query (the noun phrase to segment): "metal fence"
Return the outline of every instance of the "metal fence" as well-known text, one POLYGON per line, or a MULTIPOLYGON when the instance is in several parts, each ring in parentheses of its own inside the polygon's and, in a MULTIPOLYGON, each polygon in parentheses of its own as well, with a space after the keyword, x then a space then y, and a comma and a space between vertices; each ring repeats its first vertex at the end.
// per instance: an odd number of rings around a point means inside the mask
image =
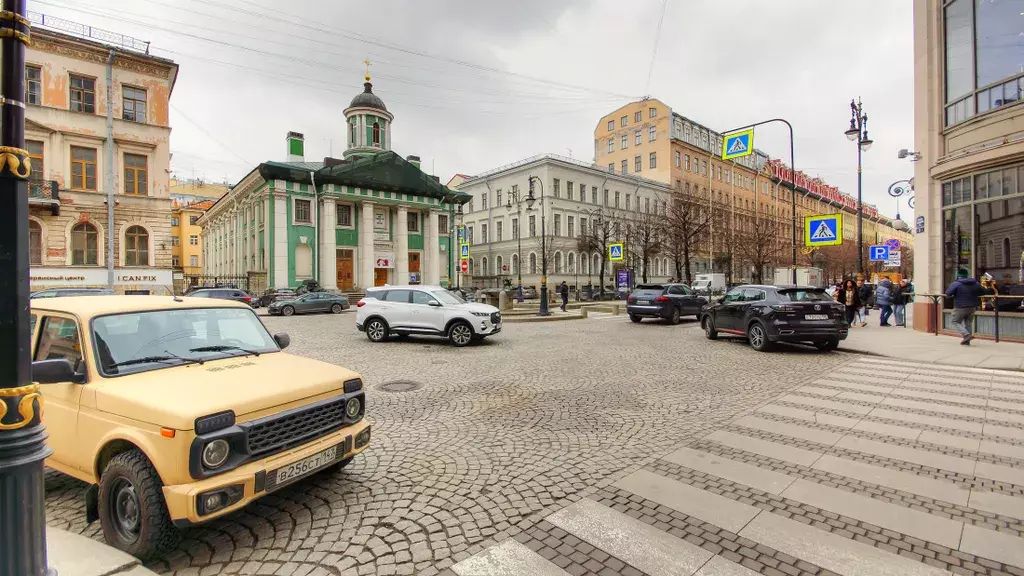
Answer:
POLYGON ((27 11, 26 16, 33 25, 48 28, 82 38, 94 40, 126 49, 149 54, 150 42, 137 39, 133 37, 90 26, 76 22, 31 11, 27 11))
MULTIPOLYGON (((982 306, 972 317, 972 333, 976 336, 991 338, 996 342, 1003 340, 1024 342, 1024 296, 1012 295, 982 295, 982 306)), ((937 335, 941 332, 957 334, 952 322, 953 310, 945 306, 948 297, 944 294, 917 294, 916 296, 929 298, 936 308, 936 316, 934 324, 933 333, 937 335)))

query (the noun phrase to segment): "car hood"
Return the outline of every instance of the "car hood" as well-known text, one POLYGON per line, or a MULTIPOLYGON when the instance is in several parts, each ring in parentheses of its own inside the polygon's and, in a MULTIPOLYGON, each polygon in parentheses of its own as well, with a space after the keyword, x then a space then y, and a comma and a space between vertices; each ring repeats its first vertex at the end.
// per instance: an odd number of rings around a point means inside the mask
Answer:
POLYGON ((195 418, 232 409, 240 422, 258 416, 261 412, 334 391, 342 392, 344 381, 360 377, 357 373, 332 364, 279 352, 250 356, 241 356, 155 370, 107 379, 96 385, 96 403, 99 410, 160 426, 183 430, 193 430, 195 418))
POLYGON ((490 314, 499 312, 499 309, 490 305, 479 303, 465 303, 457 306, 458 309, 474 312, 486 313, 490 314))

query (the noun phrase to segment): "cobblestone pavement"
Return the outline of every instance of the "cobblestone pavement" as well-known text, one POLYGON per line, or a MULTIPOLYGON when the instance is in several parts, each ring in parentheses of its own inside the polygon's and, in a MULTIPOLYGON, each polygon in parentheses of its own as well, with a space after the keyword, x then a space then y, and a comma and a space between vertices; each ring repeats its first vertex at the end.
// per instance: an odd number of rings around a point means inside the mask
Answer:
MULTIPOLYGON (((531 551, 550 538, 564 539, 588 559, 572 570, 596 568, 591 559, 616 572, 600 549, 562 533, 544 518, 572 503, 624 498, 613 483, 641 469, 684 479, 685 468, 665 472, 663 457, 697 441, 712 445, 707 432, 722 429, 732 434, 779 433, 776 429, 741 428, 733 419, 791 390, 792 398, 775 404, 784 412, 821 397, 839 409, 865 410, 864 398, 831 399, 846 388, 828 388, 826 394, 795 391, 802 386, 827 387, 813 383, 858 357, 795 347, 773 354, 759 354, 737 341, 708 342, 694 322, 673 326, 647 322, 633 326, 625 316, 605 316, 585 321, 508 325, 502 334, 477 346, 458 350, 437 339, 417 338, 374 345, 354 329, 354 314, 263 318, 271 332, 287 331, 292 338, 291 352, 360 370, 369 388, 369 418, 375 425, 371 448, 342 471, 321 474, 275 493, 223 519, 184 532, 179 546, 150 568, 182 575, 244 574, 437 574, 495 544, 523 540, 531 551), (407 392, 383 392, 379 385, 407 380, 422 386, 407 392)), ((898 404, 871 421, 881 425, 913 418, 958 423, 968 430, 937 428, 956 437, 957 458, 966 460, 963 442, 990 443, 980 418, 948 413, 948 407, 917 395, 913 405, 898 404)), ((48 524, 101 539, 98 523, 85 525, 82 484, 51 470, 46 476, 48 524)), ((985 494, 1014 497, 1024 482, 962 470, 928 469, 934 480, 959 485, 975 481, 985 494)), ((978 515, 986 531, 1004 530, 1007 537, 1019 535, 1019 513, 983 514, 978 504, 947 503, 965 508, 943 513, 958 521, 978 515)), ((781 467, 779 474, 820 482, 817 469, 793 471, 784 459, 762 464, 756 451, 742 454, 757 466, 781 467)), ((982 461, 1009 474, 1015 453, 996 451, 982 461)), ((743 503, 767 497, 738 483, 728 487, 743 503)), ((670 530, 674 512, 666 508, 653 517, 656 531, 670 530)), ((907 505, 927 507, 930 502, 900 492, 907 505)), ((1020 434, 1021 422, 1002 420, 998 426, 1020 434)), ((763 413, 773 427, 792 415, 763 413)), ((934 379, 912 388, 918 393, 935 391, 934 379)), ((786 501, 758 502, 787 512, 786 501)), ((720 482, 713 489, 727 492, 723 481, 703 476, 700 480, 720 482)), ((860 460, 877 465, 881 457, 864 454, 860 460)), ((1015 448, 1005 440, 997 441, 1000 450, 1015 448)), ((867 429, 856 438, 875 439, 867 429)))
POLYGON ((918 364, 897 360, 859 357, 781 395, 686 445, 619 475, 616 481, 585 495, 574 495, 552 507, 545 519, 445 570, 443 576, 488 576, 500 574, 590 575, 695 574, 699 576, 788 575, 1024 575, 1024 374, 918 364))

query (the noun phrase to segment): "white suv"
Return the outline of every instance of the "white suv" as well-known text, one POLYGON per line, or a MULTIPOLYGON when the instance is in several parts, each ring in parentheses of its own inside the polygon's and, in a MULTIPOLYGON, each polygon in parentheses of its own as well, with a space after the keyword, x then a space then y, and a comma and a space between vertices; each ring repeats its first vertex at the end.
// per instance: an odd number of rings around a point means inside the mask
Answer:
POLYGON ((439 286, 410 285, 406 286, 385 286, 368 289, 364 298, 357 303, 356 329, 366 332, 368 339, 375 342, 386 341, 393 333, 403 337, 412 334, 432 335, 446 337, 456 346, 461 347, 501 331, 501 315, 498 309, 489 305, 477 303, 468 303, 457 295, 439 286))

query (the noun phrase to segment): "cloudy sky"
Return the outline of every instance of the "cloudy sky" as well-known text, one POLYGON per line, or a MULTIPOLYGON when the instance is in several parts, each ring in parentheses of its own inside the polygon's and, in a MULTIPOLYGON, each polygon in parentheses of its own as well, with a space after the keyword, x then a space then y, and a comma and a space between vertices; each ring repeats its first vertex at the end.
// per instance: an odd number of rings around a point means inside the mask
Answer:
MULTIPOLYGON (((179 176, 234 183, 260 161, 283 159, 288 130, 305 133, 307 159, 342 154, 345 136, 342 110, 362 88, 363 59, 371 60, 374 89, 395 116, 393 150, 421 156, 424 168, 446 180, 455 173, 474 174, 543 152, 593 160, 593 130, 601 115, 647 94, 665 102, 677 112, 720 131, 771 117, 785 117, 796 127, 796 167, 856 195, 856 147, 842 134, 849 124, 851 97, 863 99, 874 147, 864 155, 864 198, 888 214, 895 214, 895 202, 885 194, 890 183, 913 175, 909 161, 896 159, 898 149, 913 146, 911 0, 859 0, 855 5, 837 0, 667 0, 660 37, 654 54, 663 0, 520 0, 502 3, 476 0, 289 0, 29 0, 30 10, 149 40, 154 54, 176 60, 181 69, 172 99, 172 170, 179 176)), ((772 156, 788 158, 788 136, 782 124, 758 128, 755 145, 772 156)))

